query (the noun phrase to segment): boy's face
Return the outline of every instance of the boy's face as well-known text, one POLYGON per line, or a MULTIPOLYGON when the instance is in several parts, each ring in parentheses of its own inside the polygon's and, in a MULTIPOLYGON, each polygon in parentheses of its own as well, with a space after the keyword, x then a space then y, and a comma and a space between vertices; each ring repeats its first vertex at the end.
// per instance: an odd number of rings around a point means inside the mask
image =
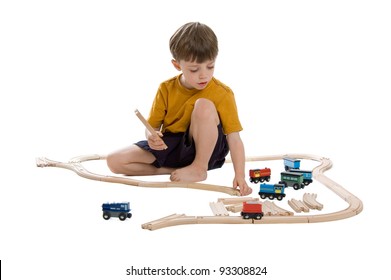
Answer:
POLYGON ((172 60, 173 65, 177 70, 182 71, 183 75, 181 77, 181 82, 183 86, 189 89, 196 89, 201 90, 205 88, 213 77, 214 71, 215 60, 209 60, 202 63, 191 62, 182 60, 180 61, 172 60))

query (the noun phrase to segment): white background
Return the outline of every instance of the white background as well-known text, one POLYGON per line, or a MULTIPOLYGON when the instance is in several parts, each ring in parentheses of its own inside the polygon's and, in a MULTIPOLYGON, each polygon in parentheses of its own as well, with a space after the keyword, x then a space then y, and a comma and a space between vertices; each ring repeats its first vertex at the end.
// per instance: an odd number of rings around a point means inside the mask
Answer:
MULTIPOLYGON (((130 279, 125 270, 131 267, 175 268, 180 267, 217 269, 221 266, 267 266, 268 275, 249 278, 280 279, 287 277, 294 279, 355 279, 382 278, 389 273, 386 261, 390 248, 389 211, 390 182, 389 177, 389 102, 391 69, 390 10, 387 1, 98 1, 0 1, 0 111, 1 131, 0 256, 3 276, 8 279, 130 279), (143 138, 144 128, 132 112, 136 107, 146 115, 160 82, 179 73, 170 64, 168 39, 177 28, 188 21, 201 21, 213 28, 219 39, 220 49, 215 76, 234 90, 244 130, 241 135, 246 146, 247 155, 265 155, 291 153, 305 153, 330 157, 335 166, 326 174, 364 201, 364 211, 357 216, 340 221, 312 224, 246 225, 186 225, 151 231, 141 229, 141 224, 170 214, 211 215, 208 203, 226 195, 195 190, 139 188, 84 179, 67 170, 55 168, 36 168, 34 158, 43 156, 64 162, 75 156, 94 153, 104 154, 143 138), (107 201, 130 201, 134 218, 125 222, 114 219, 106 221, 101 218, 101 204, 107 201)), ((314 183, 307 191, 318 193, 326 209, 342 209, 346 206, 338 196, 328 196, 320 184, 314 183)), ((209 174, 208 182, 230 185, 233 177, 232 168, 228 165, 209 174)), ((177 277, 177 279, 232 279, 217 273, 209 277, 177 277)), ((93 171, 108 172, 103 162, 89 164, 93 171)), ((132 279, 161 279, 151 276, 132 279)))

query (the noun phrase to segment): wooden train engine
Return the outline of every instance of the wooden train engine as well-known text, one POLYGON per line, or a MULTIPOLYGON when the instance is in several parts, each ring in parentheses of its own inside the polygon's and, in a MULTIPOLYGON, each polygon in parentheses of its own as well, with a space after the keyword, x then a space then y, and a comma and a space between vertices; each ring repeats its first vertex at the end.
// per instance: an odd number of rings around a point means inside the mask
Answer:
POLYGON ((249 175, 250 179, 249 179, 251 183, 256 183, 261 182, 261 183, 265 181, 269 182, 270 181, 271 173, 271 169, 269 168, 266 168, 262 169, 250 169, 249 171, 249 175))

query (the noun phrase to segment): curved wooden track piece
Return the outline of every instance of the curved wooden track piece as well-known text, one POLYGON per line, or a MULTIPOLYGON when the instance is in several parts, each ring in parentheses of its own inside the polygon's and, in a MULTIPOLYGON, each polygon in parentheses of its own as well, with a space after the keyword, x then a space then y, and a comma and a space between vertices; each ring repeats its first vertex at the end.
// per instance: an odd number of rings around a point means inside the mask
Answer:
POLYGON ((266 200, 262 203, 263 207, 264 216, 292 216, 293 214, 293 212, 286 210, 276 205, 275 203, 268 200, 266 200))
POLYGON ((316 199, 317 198, 317 194, 313 193, 312 194, 308 193, 305 193, 303 196, 303 203, 311 209, 323 210, 323 204, 319 203, 316 199))
POLYGON ((288 204, 295 212, 299 213, 303 211, 304 212, 309 212, 309 208, 303 201, 294 199, 290 199, 292 200, 288 200, 288 204))
POLYGON ((323 173, 332 167, 332 163, 330 159, 313 155, 301 154, 287 154, 283 155, 266 156, 254 157, 250 157, 246 158, 246 161, 257 161, 280 160, 286 157, 313 160, 321 163, 313 169, 313 178, 315 179, 335 193, 342 199, 348 203, 348 207, 340 211, 332 213, 316 215, 286 216, 265 216, 260 220, 246 220, 237 216, 233 217, 227 216, 187 216, 183 214, 179 217, 175 214, 171 216, 148 223, 143 224, 141 228, 146 229, 153 230, 176 225, 195 224, 248 224, 246 223, 263 224, 290 223, 307 223, 332 221, 349 218, 358 214, 363 210, 363 204, 361 200, 345 189, 340 185, 327 177, 323 173))
POLYGON ((104 160, 105 156, 94 154, 96 155, 89 155, 81 156, 73 158, 67 162, 61 162, 52 160, 42 157, 36 159, 36 165, 39 167, 56 167, 68 169, 73 171, 80 176, 88 179, 106 182, 118 183, 135 186, 143 187, 166 188, 172 187, 183 188, 197 189, 202 190, 212 191, 224 193, 235 196, 240 196, 240 191, 231 187, 207 184, 199 183, 175 182, 152 182, 132 179, 131 177, 102 175, 96 174, 89 171, 82 165, 82 162, 94 160, 104 160))

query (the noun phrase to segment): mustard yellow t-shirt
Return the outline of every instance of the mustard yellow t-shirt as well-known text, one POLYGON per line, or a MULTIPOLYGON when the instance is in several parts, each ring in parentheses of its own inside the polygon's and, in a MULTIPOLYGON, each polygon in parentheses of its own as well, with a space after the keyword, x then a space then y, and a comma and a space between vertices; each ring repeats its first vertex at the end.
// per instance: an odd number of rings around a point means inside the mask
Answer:
POLYGON ((160 84, 158 91, 153 102, 148 121, 154 129, 162 127, 162 132, 170 132, 174 133, 185 132, 188 128, 190 124, 191 116, 196 100, 200 98, 204 98, 213 102, 217 110, 224 133, 229 134, 233 132, 238 132, 243 129, 239 120, 234 94, 230 88, 218 80, 214 78, 208 83, 207 87, 201 90, 193 89, 188 89, 181 85, 180 80, 181 74, 160 84))

